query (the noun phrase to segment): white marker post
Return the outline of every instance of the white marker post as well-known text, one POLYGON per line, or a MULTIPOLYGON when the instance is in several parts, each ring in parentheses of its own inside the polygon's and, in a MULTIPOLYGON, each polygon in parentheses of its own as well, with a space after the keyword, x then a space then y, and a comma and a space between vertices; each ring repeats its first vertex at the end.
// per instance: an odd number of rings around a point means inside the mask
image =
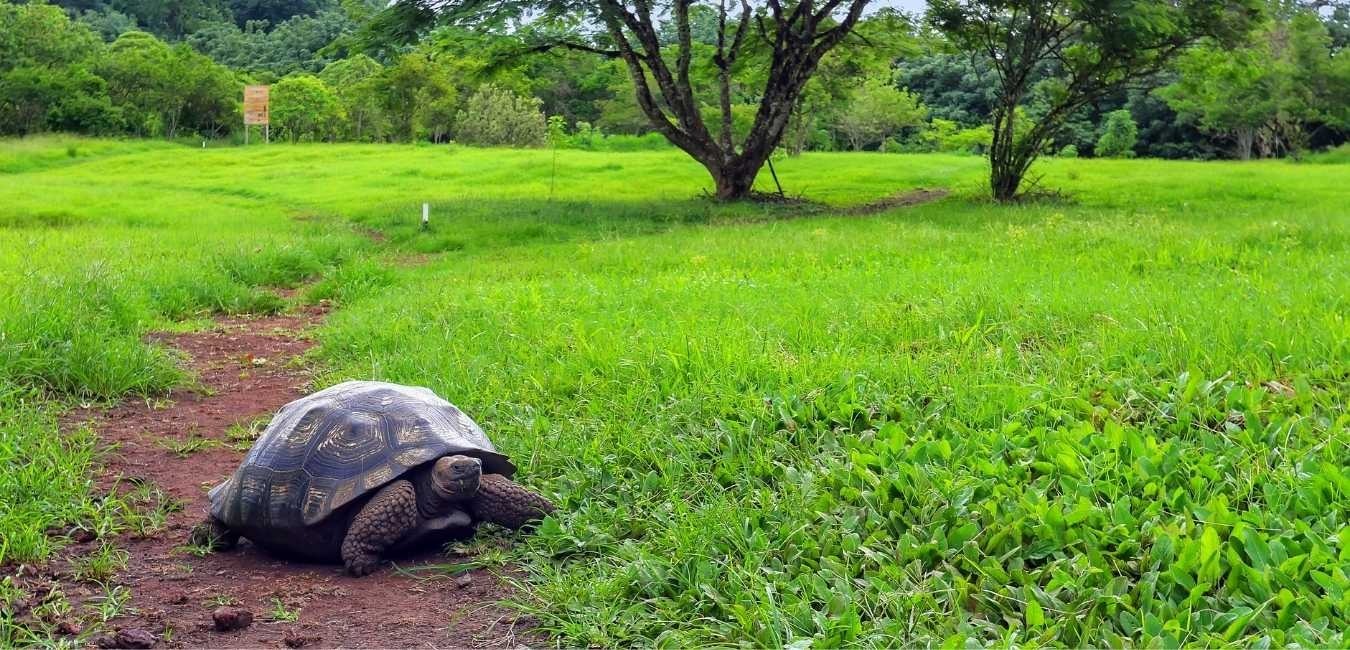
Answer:
POLYGON ((422 208, 422 217, 421 226, 423 230, 427 230, 429 227, 429 203, 423 203, 422 208))

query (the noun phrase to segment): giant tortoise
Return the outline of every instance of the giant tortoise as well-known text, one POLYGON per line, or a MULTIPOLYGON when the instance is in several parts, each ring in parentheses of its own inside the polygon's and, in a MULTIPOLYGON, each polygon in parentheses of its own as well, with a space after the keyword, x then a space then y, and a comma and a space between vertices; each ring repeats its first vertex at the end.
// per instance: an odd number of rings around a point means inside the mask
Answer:
POLYGON ((288 404, 278 412, 234 474, 209 492, 210 516, 192 532, 192 542, 219 550, 233 547, 241 536, 270 551, 304 560, 342 562, 352 575, 365 575, 377 569, 385 558, 411 548, 471 533, 478 522, 486 521, 517 529, 553 511, 551 502, 511 480, 516 467, 493 446, 479 426, 456 407, 425 388, 366 381, 341 383, 288 404))

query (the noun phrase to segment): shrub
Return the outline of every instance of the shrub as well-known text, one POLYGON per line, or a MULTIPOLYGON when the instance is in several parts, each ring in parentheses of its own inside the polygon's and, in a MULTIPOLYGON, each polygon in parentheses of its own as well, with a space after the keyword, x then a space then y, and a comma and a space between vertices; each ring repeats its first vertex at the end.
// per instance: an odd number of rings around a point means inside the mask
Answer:
POLYGON ((500 146, 539 147, 548 143, 548 128, 544 114, 540 111, 541 101, 536 98, 520 96, 510 90, 489 84, 480 88, 468 101, 466 107, 458 113, 456 123, 456 139, 462 143, 481 146, 500 146))
POLYGON ((1096 145, 1094 153, 1099 157, 1126 158, 1134 156, 1134 148, 1138 138, 1138 129, 1129 111, 1125 109, 1120 109, 1109 113, 1103 127, 1103 132, 1096 145))
POLYGON ((337 133, 344 119, 338 99, 331 89, 320 79, 312 75, 297 75, 283 79, 271 88, 271 118, 280 135, 294 142, 305 140, 317 140, 330 138, 337 133))
POLYGON ((1059 151, 1058 156, 1064 158, 1076 158, 1080 156, 1077 148, 1073 143, 1065 146, 1059 151))

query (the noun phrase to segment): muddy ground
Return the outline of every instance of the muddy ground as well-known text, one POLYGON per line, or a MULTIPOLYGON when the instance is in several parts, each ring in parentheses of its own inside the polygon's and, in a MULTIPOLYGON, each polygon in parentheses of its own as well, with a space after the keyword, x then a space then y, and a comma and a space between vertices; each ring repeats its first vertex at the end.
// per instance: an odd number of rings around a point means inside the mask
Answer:
MULTIPOLYGON (((313 345, 307 334, 325 315, 322 306, 273 317, 221 319, 207 332, 153 335, 155 341, 183 352, 183 364, 197 376, 197 386, 175 391, 163 400, 130 402, 105 410, 81 410, 66 417, 66 426, 90 425, 111 448, 99 487, 105 491, 145 484, 156 486, 183 507, 170 514, 164 527, 145 539, 126 535, 116 542, 130 553, 127 565, 114 581, 130 589, 132 612, 109 623, 107 630, 143 631, 154 635, 156 647, 514 647, 530 643, 527 623, 496 604, 508 588, 486 569, 453 576, 427 566, 465 560, 433 553, 406 559, 399 565, 417 576, 391 568, 364 578, 348 578, 338 566, 310 565, 279 561, 245 542, 237 550, 198 557, 183 548, 185 538, 207 509, 206 490, 231 475, 248 447, 247 431, 256 434, 280 406, 309 392, 310 375, 301 356, 313 345), (213 610, 223 606, 250 611, 255 622, 240 630, 219 633, 213 625, 213 610)), ((62 583, 62 588, 74 602, 101 593, 95 587, 62 583)), ((97 539, 73 545, 64 556, 73 557, 97 548, 97 539)), ((60 574, 59 561, 51 577, 70 579, 60 574)), ((123 634, 123 643, 139 633, 123 634)))

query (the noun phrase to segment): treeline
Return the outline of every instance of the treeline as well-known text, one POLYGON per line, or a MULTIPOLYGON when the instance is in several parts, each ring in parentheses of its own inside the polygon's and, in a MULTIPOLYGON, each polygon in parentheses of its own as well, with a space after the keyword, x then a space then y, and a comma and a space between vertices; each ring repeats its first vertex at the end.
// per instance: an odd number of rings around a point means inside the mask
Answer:
MULTIPOLYGON (((163 2, 78 0, 49 5, 0 2, 0 133, 9 135, 58 130, 107 136, 242 138, 239 100, 244 83, 272 83, 273 137, 295 141, 458 141, 473 144, 623 149, 667 146, 636 105, 632 79, 620 62, 562 49, 510 58, 499 55, 519 46, 510 36, 441 28, 411 46, 389 46, 361 39, 363 28, 385 3, 375 0, 276 2, 265 0, 192 0, 163 2)), ((1341 143, 1350 131, 1350 11, 1271 0, 1263 25, 1240 50, 1198 47, 1146 84, 1117 92, 1077 111, 1047 148, 1061 155, 1191 158, 1282 156, 1341 143)), ((850 46, 837 48, 824 59, 797 106, 782 145, 790 153, 813 150, 948 151, 981 153, 989 146, 995 89, 991 69, 978 57, 960 51, 909 16, 885 9, 863 19, 850 46)), ((750 93, 761 86, 765 57, 750 46, 734 74, 732 110, 736 132, 748 131, 760 99, 750 93)), ((717 18, 709 7, 693 6, 694 40, 707 56, 695 56, 692 74, 702 97, 715 96, 716 72, 710 62, 717 18)), ((1020 109, 1033 119, 1053 103, 1055 70, 1046 70, 1020 109)), ((716 107, 702 107, 715 121, 716 107)))

